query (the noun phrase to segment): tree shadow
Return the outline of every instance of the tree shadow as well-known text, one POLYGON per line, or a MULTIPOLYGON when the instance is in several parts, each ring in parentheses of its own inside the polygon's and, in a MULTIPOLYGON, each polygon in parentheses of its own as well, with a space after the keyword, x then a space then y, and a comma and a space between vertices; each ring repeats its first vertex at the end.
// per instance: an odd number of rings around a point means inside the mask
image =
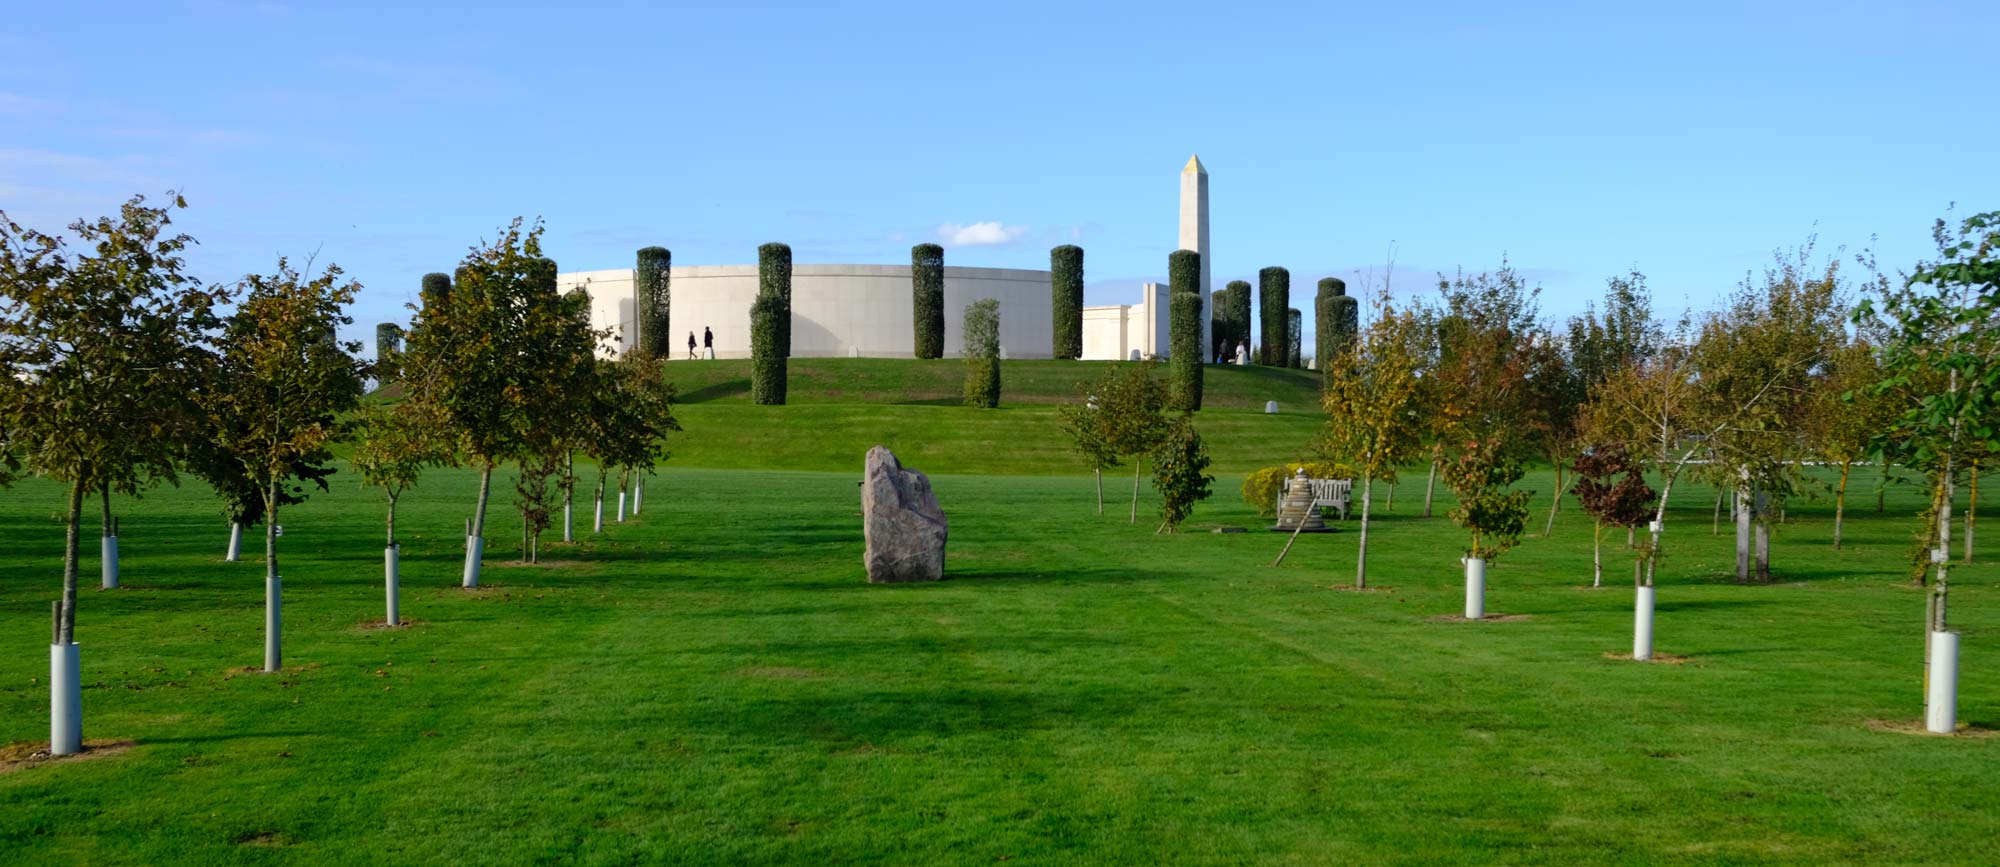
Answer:
POLYGON ((752 387, 751 380, 747 377, 739 379, 728 379, 686 392, 677 394, 675 398, 675 403, 690 404, 739 397, 746 397, 751 394, 752 387))

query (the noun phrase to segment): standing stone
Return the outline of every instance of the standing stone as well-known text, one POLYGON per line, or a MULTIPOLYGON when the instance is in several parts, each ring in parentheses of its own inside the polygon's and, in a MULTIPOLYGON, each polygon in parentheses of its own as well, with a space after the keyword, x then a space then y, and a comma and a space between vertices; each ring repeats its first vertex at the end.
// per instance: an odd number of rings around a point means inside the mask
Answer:
POLYGON ((865 545, 864 561, 870 583, 891 583, 940 580, 943 576, 947 523, 925 474, 902 468, 896 456, 887 447, 877 446, 868 451, 861 495, 865 545))

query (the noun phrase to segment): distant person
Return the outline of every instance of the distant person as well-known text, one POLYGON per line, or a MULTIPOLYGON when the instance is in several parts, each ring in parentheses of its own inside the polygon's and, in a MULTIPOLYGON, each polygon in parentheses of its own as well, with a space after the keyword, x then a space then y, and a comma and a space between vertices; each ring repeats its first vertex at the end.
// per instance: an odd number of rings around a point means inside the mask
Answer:
POLYGON ((715 360, 715 355, 713 344, 713 336, 711 328, 704 326, 703 343, 705 358, 709 360, 715 360))
POLYGON ((697 358, 697 341, 694 333, 690 331, 687 343, 688 349, 688 358, 692 360, 697 358))
POLYGON ((1240 342, 1237 347, 1235 355, 1235 364, 1240 365, 1248 365, 1248 353, 1247 344, 1240 342))

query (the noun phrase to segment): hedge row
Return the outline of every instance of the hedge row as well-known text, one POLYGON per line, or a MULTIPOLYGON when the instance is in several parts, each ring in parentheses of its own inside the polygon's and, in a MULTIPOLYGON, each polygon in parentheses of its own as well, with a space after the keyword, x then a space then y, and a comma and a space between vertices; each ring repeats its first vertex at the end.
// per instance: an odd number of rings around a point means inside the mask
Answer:
POLYGON ((1084 301, 1083 248, 1073 245, 1060 245, 1051 250, 1053 337, 1052 357, 1058 359, 1077 359, 1081 357, 1083 341, 1082 310, 1084 301))
POLYGON ((912 253, 913 312, 915 346, 915 357, 919 359, 937 359, 942 357, 944 348, 943 251, 939 245, 926 243, 913 246, 912 253))

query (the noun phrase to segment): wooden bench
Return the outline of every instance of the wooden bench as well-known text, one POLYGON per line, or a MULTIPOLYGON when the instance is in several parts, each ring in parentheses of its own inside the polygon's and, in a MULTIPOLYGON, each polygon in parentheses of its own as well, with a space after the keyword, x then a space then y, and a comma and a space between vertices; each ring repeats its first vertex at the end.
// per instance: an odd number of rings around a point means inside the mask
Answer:
MULTIPOLYGON (((1330 507, 1338 510, 1341 520, 1347 520, 1351 503, 1353 481, 1345 479, 1321 479, 1313 478, 1308 480, 1315 500, 1321 507, 1330 507)), ((1277 496, 1277 504, 1274 508, 1274 512, 1281 512, 1284 495, 1282 484, 1277 496)))

